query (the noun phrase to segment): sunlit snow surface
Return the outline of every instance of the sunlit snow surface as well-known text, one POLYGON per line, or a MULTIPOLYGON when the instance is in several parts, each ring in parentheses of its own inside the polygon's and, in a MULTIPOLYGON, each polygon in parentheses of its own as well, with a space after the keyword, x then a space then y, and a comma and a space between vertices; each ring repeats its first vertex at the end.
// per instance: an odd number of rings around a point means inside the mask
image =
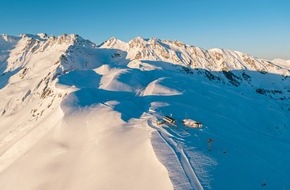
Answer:
POLYGON ((175 41, 135 38, 128 43, 112 38, 98 47, 94 44, 76 35, 64 35, 57 37, 42 35, 24 35, 20 37, 0 36, 0 182, 1 190, 78 189, 219 189, 290 189, 290 131, 290 99, 289 61, 280 60, 266 61, 235 51, 215 49, 207 51, 175 41), (202 122, 203 128, 199 129, 187 128, 181 123, 184 118, 202 122), (176 121, 175 125, 157 124, 164 116, 171 115, 176 121))

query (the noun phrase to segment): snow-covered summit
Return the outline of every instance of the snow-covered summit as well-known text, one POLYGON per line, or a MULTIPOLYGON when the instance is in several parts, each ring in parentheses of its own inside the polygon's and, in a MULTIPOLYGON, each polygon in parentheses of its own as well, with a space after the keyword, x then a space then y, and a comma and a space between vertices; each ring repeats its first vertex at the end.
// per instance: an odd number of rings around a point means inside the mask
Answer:
POLYGON ((104 42, 100 45, 99 46, 99 47, 106 48, 114 48, 118 49, 127 50, 128 48, 128 44, 114 37, 113 37, 108 40, 104 42))
POLYGON ((5 34, 1 34, 0 37, 0 41, 1 43, 5 42, 10 43, 15 43, 18 39, 19 41, 20 37, 12 36, 5 34))

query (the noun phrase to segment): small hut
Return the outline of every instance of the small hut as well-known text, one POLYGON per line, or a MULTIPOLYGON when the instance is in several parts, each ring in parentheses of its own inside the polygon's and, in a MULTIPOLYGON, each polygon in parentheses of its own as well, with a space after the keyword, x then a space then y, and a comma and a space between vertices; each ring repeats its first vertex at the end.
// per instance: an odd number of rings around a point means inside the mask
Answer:
POLYGON ((169 124, 173 124, 177 121, 175 119, 169 116, 165 116, 163 117, 163 121, 164 121, 169 124))
POLYGON ((184 119, 183 122, 184 125, 192 128, 202 128, 202 123, 191 119, 184 119))

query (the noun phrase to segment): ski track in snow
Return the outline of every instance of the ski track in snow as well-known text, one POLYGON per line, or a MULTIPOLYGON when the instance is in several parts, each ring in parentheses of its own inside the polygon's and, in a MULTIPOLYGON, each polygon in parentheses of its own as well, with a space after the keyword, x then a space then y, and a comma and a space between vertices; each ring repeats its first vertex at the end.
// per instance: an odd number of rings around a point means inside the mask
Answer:
POLYGON ((182 168, 190 183, 191 187, 195 190, 203 190, 203 188, 197 176, 194 171, 194 169, 191 165, 188 158, 183 149, 181 146, 179 146, 177 142, 173 140, 173 139, 164 129, 154 126, 154 125, 151 120, 148 120, 148 125, 157 131, 159 135, 163 140, 171 149, 175 154, 178 159, 179 162, 182 167, 182 168))

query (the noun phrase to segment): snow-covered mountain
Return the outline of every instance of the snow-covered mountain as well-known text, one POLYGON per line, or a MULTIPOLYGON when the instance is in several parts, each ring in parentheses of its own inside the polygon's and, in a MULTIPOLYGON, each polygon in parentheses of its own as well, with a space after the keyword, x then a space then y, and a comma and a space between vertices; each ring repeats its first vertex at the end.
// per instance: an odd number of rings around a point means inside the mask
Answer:
POLYGON ((257 58, 241 52, 214 48, 216 49, 205 50, 198 47, 187 45, 178 41, 162 40, 154 38, 149 39, 145 39, 138 37, 126 43, 121 41, 113 37, 99 46, 103 48, 109 48, 120 49, 128 53, 127 57, 128 59, 147 60, 155 60, 162 61, 184 66, 188 66, 195 68, 206 69, 212 71, 246 70, 257 71, 264 73, 267 72, 283 75, 289 75, 289 62, 287 62, 288 66, 283 63, 283 60, 274 60, 274 62, 257 58))
POLYGON ((130 189, 290 189, 289 177, 290 135, 290 60, 264 60, 236 51, 220 49, 205 50, 176 41, 136 38, 126 43, 113 37, 102 44, 97 45, 76 35, 49 36, 45 34, 23 35, 18 37, 6 35, 0 35, 0 181, 1 189, 130 189), (186 118, 201 121, 204 128, 194 129, 185 127, 181 121, 186 118), (157 126, 157 121, 170 114, 177 121, 174 126, 163 124, 157 126))

